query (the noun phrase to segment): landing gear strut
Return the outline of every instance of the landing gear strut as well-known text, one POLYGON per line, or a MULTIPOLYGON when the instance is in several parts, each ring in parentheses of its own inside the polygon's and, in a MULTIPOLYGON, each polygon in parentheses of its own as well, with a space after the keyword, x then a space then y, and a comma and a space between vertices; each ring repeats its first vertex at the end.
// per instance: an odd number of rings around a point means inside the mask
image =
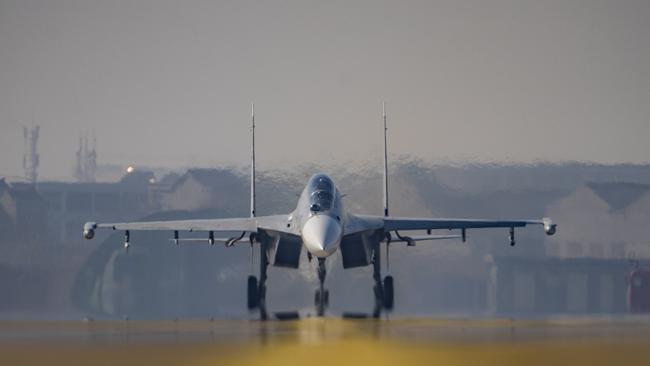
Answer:
POLYGON ((260 249, 260 272, 259 283, 255 276, 251 275, 248 277, 247 288, 247 305, 249 310, 259 309, 261 320, 267 320, 268 318, 265 301, 266 289, 266 285, 268 262, 265 245, 263 243, 259 243, 260 249))
POLYGON ((258 289, 259 306, 260 316, 260 320, 267 320, 268 318, 265 301, 266 297, 266 291, 267 269, 269 264, 266 250, 266 246, 262 241, 260 244, 260 279, 258 289))
POLYGON ((380 249, 380 245, 381 244, 377 243, 374 248, 373 253, 373 258, 372 262, 373 266, 373 277, 375 284, 373 288, 375 297, 375 304, 373 314, 373 318, 378 318, 381 316, 381 312, 383 308, 384 292, 383 284, 381 280, 381 270, 380 249))
POLYGON ((329 291, 324 288, 324 283, 326 275, 325 258, 318 258, 318 267, 319 287, 315 293, 315 304, 317 312, 317 316, 321 317, 324 316, 325 311, 329 303, 329 291))
POLYGON ((381 266, 380 243, 376 243, 378 244, 374 247, 372 260, 373 268, 373 278, 375 282, 373 289, 375 297, 375 305, 373 313, 373 318, 380 318, 382 310, 392 310, 394 306, 394 288, 393 277, 389 275, 385 277, 383 282, 381 278, 381 266))

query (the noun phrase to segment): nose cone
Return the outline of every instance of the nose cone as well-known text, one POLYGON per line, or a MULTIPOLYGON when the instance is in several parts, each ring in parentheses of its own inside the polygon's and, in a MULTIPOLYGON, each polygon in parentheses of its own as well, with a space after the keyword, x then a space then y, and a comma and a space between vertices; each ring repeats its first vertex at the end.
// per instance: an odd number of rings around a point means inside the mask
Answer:
POLYGON ((302 229, 302 238, 305 245, 312 254, 318 257, 325 257, 333 253, 338 247, 340 243, 342 232, 341 224, 335 219, 327 215, 315 215, 307 220, 302 229))

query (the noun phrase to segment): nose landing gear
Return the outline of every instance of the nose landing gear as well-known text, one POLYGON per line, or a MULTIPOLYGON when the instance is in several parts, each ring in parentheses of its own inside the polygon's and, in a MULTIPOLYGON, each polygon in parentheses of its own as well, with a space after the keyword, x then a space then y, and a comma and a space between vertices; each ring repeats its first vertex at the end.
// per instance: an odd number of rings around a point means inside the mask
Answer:
POLYGON ((324 282, 326 275, 325 258, 318 258, 318 267, 319 287, 315 293, 315 305, 317 312, 317 316, 321 317, 324 316, 325 311, 329 304, 329 291, 324 288, 324 282))

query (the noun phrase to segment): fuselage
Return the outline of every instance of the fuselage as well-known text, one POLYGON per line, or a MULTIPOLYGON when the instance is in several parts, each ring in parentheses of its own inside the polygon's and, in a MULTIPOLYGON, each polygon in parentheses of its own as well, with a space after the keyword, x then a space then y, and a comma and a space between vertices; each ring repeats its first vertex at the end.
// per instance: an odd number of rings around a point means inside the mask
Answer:
POLYGON ((321 258, 331 255, 339 248, 343 234, 346 218, 345 211, 341 201, 341 194, 330 177, 321 173, 312 176, 301 194, 296 208, 291 216, 291 221, 299 226, 302 241, 307 250, 314 256, 321 258))

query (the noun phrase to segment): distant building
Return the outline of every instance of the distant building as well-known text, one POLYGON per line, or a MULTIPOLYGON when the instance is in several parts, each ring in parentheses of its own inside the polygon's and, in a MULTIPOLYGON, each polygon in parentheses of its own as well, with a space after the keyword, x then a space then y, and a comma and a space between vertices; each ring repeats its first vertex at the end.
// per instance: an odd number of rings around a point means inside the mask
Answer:
POLYGON ((39 250, 47 239, 47 203, 36 190, 34 185, 30 183, 9 183, 0 177, 0 253, 0 292, 2 296, 0 303, 0 311, 21 309, 20 310, 33 309, 43 305, 47 298, 47 276, 41 265, 40 258, 48 258, 39 250))
POLYGON ((5 202, 9 199, 4 196, 8 194, 9 187, 4 178, 0 178, 0 231, 3 235, 7 235, 13 228, 14 223, 8 211, 5 207, 5 202))
POLYGON ((158 181, 152 172, 135 170, 127 174, 117 183, 94 183, 42 182, 37 185, 38 190, 46 203, 47 231, 50 241, 61 243, 82 242, 81 229, 84 222, 91 221, 100 221, 109 222, 134 220, 158 211, 191 211, 217 208, 224 212, 245 212, 248 203, 244 198, 248 196, 248 184, 229 170, 207 169, 191 169, 182 175, 170 173, 158 181))
POLYGON ((583 314, 606 313, 627 313, 627 286, 626 277, 632 269, 630 261, 618 259, 578 258, 536 258, 488 257, 487 306, 491 314, 583 314))
MULTIPOLYGON (((0 258, 0 292, 5 298, 0 304, 0 311, 37 311, 41 315, 45 311, 64 312, 71 311, 69 293, 78 270, 96 247, 82 241, 82 224, 87 221, 118 221, 138 219, 152 213, 154 205, 150 195, 153 176, 152 172, 134 171, 115 183, 84 183, 40 182, 35 185, 26 183, 7 183, 4 179, 0 179, 0 246, 3 254, 0 258)), ((101 233, 105 239, 111 232, 101 233)))
POLYGON ((47 212, 49 225, 48 230, 49 236, 53 242, 82 242, 81 229, 84 223, 88 221, 123 221, 137 219, 153 212, 156 205, 150 195, 151 186, 154 178, 153 173, 144 171, 135 171, 124 176, 118 183, 81 183, 43 182, 38 184, 38 189, 48 204, 47 212))
POLYGON ((157 184, 155 190, 155 200, 160 204, 159 209, 163 211, 182 210, 188 211, 210 209, 216 208, 226 212, 245 212, 248 202, 249 183, 229 170, 213 169, 191 169, 182 175, 168 175, 157 184))
POLYGON ((34 185, 29 183, 7 183, 3 177, 0 181, 0 228, 2 228, 2 238, 6 241, 12 240, 17 241, 35 241, 45 238, 46 226, 47 228, 46 212, 47 204, 36 190, 34 185))
POLYGON ((649 266, 650 250, 650 185, 618 182, 591 183, 580 185, 573 192, 547 205, 546 214, 559 225, 557 235, 545 238, 546 256, 538 257, 522 257, 488 256, 487 304, 490 314, 525 314, 622 313, 627 311, 627 276, 633 267, 630 258, 640 258, 642 267, 649 266))
POLYGON ((547 239, 547 254, 554 257, 567 258, 585 257, 618 259, 623 258, 650 258, 650 185, 631 183, 589 183, 580 187, 568 196, 550 205, 547 210, 547 215, 555 220, 559 225, 558 234, 547 239))

